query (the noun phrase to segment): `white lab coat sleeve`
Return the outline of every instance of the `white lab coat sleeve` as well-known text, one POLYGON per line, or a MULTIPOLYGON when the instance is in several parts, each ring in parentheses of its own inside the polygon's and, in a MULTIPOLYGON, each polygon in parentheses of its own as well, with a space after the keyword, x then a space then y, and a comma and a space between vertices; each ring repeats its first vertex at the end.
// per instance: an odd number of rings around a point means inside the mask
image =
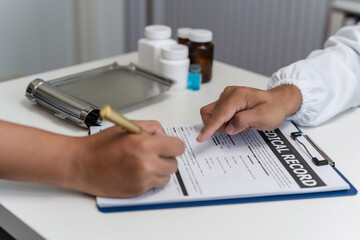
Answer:
POLYGON ((320 124, 331 118, 337 114, 347 109, 360 105, 360 25, 350 26, 341 28, 336 34, 327 40, 322 50, 315 50, 305 59, 294 63, 286 67, 279 70, 271 76, 268 87, 270 89, 285 84, 291 84, 296 86, 300 89, 302 96, 302 104, 298 112, 287 118, 300 125, 307 126, 315 126, 320 124))

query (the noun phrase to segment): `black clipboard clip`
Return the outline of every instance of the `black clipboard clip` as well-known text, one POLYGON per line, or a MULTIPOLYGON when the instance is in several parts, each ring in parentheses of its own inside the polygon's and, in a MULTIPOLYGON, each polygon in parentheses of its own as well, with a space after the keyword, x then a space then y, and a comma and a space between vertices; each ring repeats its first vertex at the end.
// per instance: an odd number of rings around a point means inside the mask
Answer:
POLYGON ((318 147, 310 137, 306 135, 301 132, 292 132, 291 134, 291 138, 299 143, 306 151, 310 156, 315 165, 320 166, 327 165, 329 164, 333 167, 335 167, 335 163, 322 149, 318 147), (313 156, 308 149, 305 144, 301 142, 298 138, 298 137, 302 136, 317 150, 324 159, 319 160, 318 158, 313 156))

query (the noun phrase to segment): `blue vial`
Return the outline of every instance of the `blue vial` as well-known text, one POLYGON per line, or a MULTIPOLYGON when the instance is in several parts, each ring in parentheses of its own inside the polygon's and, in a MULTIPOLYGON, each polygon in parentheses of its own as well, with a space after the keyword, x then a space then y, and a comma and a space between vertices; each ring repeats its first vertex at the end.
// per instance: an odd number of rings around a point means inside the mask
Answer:
POLYGON ((193 90, 195 91, 200 89, 201 80, 202 80, 201 70, 201 66, 197 64, 191 64, 189 69, 188 82, 188 89, 193 90))

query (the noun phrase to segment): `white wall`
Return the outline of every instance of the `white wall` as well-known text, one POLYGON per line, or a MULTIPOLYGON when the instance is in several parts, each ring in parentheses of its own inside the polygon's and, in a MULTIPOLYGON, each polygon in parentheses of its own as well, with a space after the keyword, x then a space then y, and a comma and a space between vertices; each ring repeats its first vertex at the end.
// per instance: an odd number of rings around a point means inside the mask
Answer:
POLYGON ((72 12, 70 11, 71 1, 67 0, 58 1, 54 0, 2 0, 0 3, 0 79, 8 78, 14 76, 25 75, 59 67, 73 64, 73 51, 72 26, 72 12))
POLYGON ((96 59, 117 55, 125 52, 125 29, 126 25, 125 6, 125 0, 108 0, 104 1, 100 0, 74 0, 75 16, 75 32, 77 48, 77 61, 81 62, 90 61, 96 59))
POLYGON ((79 63, 120 54, 125 51, 125 13, 124 0, 110 0, 104 1, 96 0, 0 0, 0 80, 38 73, 79 63))
POLYGON ((321 47, 324 40, 327 19, 329 0, 201 0, 150 0, 30 0, 0 0, 0 80, 19 75, 27 75, 67 66, 78 63, 120 54, 128 50, 136 50, 138 38, 143 37, 144 28, 147 24, 156 23, 162 23, 172 26, 175 33, 177 28, 183 26, 208 28, 214 30, 215 54, 216 59, 256 72, 269 75, 279 68, 304 57, 313 49, 321 47))

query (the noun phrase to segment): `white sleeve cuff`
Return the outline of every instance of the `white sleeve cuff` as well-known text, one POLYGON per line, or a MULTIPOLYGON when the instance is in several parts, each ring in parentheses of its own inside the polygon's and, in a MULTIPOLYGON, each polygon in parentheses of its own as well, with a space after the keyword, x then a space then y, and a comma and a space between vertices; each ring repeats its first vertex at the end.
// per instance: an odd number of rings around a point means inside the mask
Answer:
POLYGON ((311 116, 313 116, 316 114, 311 107, 311 98, 312 97, 306 96, 310 94, 311 90, 306 84, 302 84, 302 81, 299 81, 296 79, 287 78, 283 79, 276 79, 276 78, 275 74, 270 81, 268 85, 268 89, 270 89, 283 85, 293 85, 297 87, 300 91, 302 96, 302 101, 300 109, 294 114, 286 118, 288 120, 294 121, 296 123, 303 126, 313 126, 317 124, 311 124, 311 116))

